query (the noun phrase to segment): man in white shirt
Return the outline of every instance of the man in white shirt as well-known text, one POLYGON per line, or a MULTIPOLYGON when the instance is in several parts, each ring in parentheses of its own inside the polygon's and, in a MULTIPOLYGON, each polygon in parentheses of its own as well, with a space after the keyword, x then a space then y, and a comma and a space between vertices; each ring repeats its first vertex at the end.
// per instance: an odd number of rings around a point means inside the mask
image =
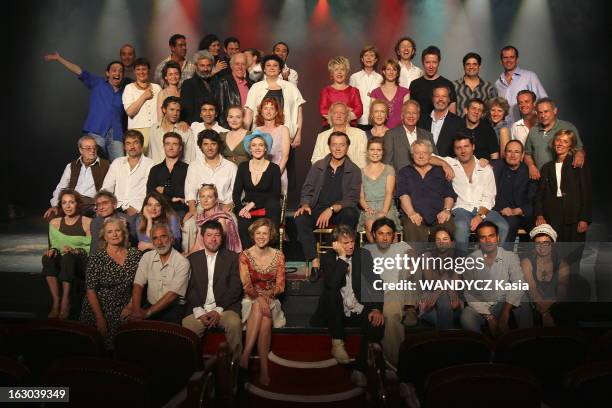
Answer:
POLYGON ((510 312, 512 311, 518 326, 523 328, 532 326, 533 322, 531 307, 526 301, 525 291, 519 287, 525 283, 518 255, 499 246, 500 239, 497 227, 494 223, 486 221, 479 225, 476 231, 479 243, 479 248, 469 256, 475 260, 475 268, 467 269, 463 275, 463 280, 467 282, 491 281, 490 290, 483 290, 474 285, 464 291, 464 295, 467 303, 461 315, 461 325, 466 330, 481 332, 484 325, 488 326, 490 334, 495 337, 507 331, 510 312), (497 283, 516 285, 516 288, 500 289, 497 283), (479 259, 482 264, 482 268, 477 267, 479 259))
POLYGON ((102 188, 114 194, 117 198, 118 208, 130 216, 136 215, 141 210, 146 193, 146 188, 149 172, 151 168, 155 163, 149 158, 143 155, 143 151, 144 137, 138 130, 129 130, 124 134, 123 143, 126 156, 115 159, 112 163, 104 180, 102 188))
POLYGON ((204 129, 211 129, 219 133, 228 132, 229 130, 220 125, 217 120, 218 111, 217 104, 212 98, 204 101, 200 109, 200 117, 203 122, 194 122, 191 124, 191 128, 195 153, 195 160, 198 161, 204 160, 204 156, 197 143, 198 136, 204 129))
POLYGON ((241 310, 242 288, 238 265, 238 254, 221 248, 223 237, 223 227, 217 220, 206 221, 202 226, 202 236, 205 249, 195 252, 188 257, 191 267, 191 272, 186 299, 186 310, 189 314, 182 321, 182 325, 200 336, 209 329, 219 326, 224 329, 227 341, 233 353, 233 358, 238 360, 242 351, 242 324, 240 316, 241 310))
POLYGON ((133 284, 131 301, 123 310, 122 315, 127 317, 131 320, 137 320, 146 319, 180 324, 184 315, 185 295, 189 278, 190 266, 189 261, 179 252, 173 248, 174 237, 168 224, 158 223, 153 225, 150 234, 155 250, 146 252, 140 260, 133 284), (146 299, 143 303, 143 293, 145 286, 147 287, 146 299))
POLYGON ((511 127, 511 136, 513 140, 518 140, 525 146, 529 132, 532 127, 536 125, 537 121, 537 113, 535 107, 536 99, 536 94, 530 90, 521 90, 517 95, 517 103, 521 117, 521 119, 513 123, 511 127))
POLYGON ((412 63, 412 61, 416 53, 416 46, 415 41, 411 38, 406 36, 399 39, 394 48, 400 67, 400 72, 399 85, 406 88, 409 88, 412 81, 423 76, 423 70, 412 63))
POLYGON ((363 130, 371 128, 369 121, 370 104, 371 100, 370 93, 381 85, 382 81, 382 75, 377 72, 379 59, 379 55, 375 47, 371 46, 367 46, 360 52, 360 62, 363 69, 351 75, 349 85, 354 87, 359 90, 363 108, 363 114, 357 121, 359 127, 363 130))
POLYGON ((50 201, 51 207, 44 213, 44 219, 50 219, 58 215, 59 211, 58 202, 59 193, 64 189, 68 188, 76 191, 82 196, 83 204, 82 213, 90 217, 95 215, 94 206, 94 197, 97 191, 101 189, 104 178, 108 171, 109 167, 109 162, 104 159, 100 159, 97 155, 97 147, 96 140, 93 136, 85 135, 78 139, 78 145, 80 156, 75 160, 67 164, 59 182, 54 191, 50 201))
POLYGON ((282 74, 283 79, 290 82, 297 87, 299 78, 298 74, 295 70, 288 67, 287 62, 288 57, 289 53, 289 48, 286 43, 281 41, 273 45, 272 53, 278 56, 284 60, 285 64, 281 74, 282 74))
POLYGON ((196 148, 191 129, 189 128, 183 132, 183 127, 178 126, 181 109, 181 99, 174 96, 169 96, 164 100, 161 108, 163 116, 160 121, 152 126, 149 135, 149 151, 147 156, 153 160, 155 164, 162 162, 165 158, 163 139, 164 135, 169 132, 173 132, 179 134, 183 141, 183 145, 182 160, 188 164, 194 160, 196 156, 196 148))
POLYGON ((475 146, 472 138, 465 134, 459 133, 454 138, 453 145, 456 158, 447 157, 443 158, 451 167, 455 175, 452 181, 454 191, 458 196, 452 211, 455 219, 455 237, 457 249, 463 252, 467 251, 470 233, 475 231, 479 224, 486 220, 490 221, 497 225, 501 242, 505 242, 509 227, 507 221, 497 212, 492 210, 495 203, 496 189, 494 174, 491 166, 482 167, 474 154, 475 146))
POLYGON ((364 131, 358 128, 351 127, 349 124, 349 108, 344 102, 335 102, 330 107, 328 120, 331 125, 331 128, 318 134, 311 160, 312 164, 322 159, 329 154, 328 139, 332 132, 342 132, 348 135, 350 142, 347 155, 358 167, 363 169, 366 165, 367 143, 367 137, 364 131))

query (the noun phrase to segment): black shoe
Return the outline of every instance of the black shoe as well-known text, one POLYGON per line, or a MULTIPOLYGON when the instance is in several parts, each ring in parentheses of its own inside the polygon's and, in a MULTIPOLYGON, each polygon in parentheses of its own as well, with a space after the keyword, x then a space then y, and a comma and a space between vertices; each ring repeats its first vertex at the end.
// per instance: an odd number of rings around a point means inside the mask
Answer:
POLYGON ((320 272, 320 268, 316 267, 311 267, 311 269, 310 274, 308 278, 309 282, 314 283, 318 281, 319 280, 320 272))

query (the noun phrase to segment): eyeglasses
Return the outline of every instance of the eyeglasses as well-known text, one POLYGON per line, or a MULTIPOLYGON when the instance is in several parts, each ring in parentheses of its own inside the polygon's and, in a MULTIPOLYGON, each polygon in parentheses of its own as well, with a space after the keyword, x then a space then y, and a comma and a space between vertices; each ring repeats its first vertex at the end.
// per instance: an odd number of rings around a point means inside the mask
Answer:
POLYGON ((545 248, 549 247, 553 244, 551 243, 553 242, 547 241, 543 242, 535 242, 536 247, 540 247, 545 248))

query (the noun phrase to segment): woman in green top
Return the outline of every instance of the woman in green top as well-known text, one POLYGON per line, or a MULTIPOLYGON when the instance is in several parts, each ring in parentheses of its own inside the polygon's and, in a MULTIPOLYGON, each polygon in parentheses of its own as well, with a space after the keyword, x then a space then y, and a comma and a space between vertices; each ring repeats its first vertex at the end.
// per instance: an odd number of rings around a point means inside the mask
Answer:
POLYGON ((223 149, 221 153, 223 157, 237 165, 250 159, 250 158, 243 145, 243 141, 246 135, 251 133, 243 128, 244 109, 240 106, 234 105, 229 107, 227 114, 227 121, 230 131, 219 134, 223 142, 223 149))
POLYGON ((70 315, 70 288, 76 274, 83 275, 85 271, 91 240, 90 227, 91 219, 81 215, 82 200, 80 194, 74 190, 66 189, 60 193, 58 202, 60 217, 54 218, 49 222, 49 241, 50 247, 43 256, 42 261, 43 267, 42 274, 46 279, 52 298, 52 308, 47 317, 65 319, 70 315), (61 282, 62 291, 61 300, 58 281, 61 282))

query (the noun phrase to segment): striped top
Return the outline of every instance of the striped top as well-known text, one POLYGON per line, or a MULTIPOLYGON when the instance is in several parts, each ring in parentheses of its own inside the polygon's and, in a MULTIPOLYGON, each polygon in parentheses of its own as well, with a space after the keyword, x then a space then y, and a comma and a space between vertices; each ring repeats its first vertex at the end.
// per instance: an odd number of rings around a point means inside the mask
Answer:
POLYGON ((485 81, 479 77, 479 83, 473 90, 465 84, 464 77, 461 77, 453 82, 457 97, 457 115, 464 116, 464 109, 466 109, 468 101, 473 98, 481 98, 486 104, 491 99, 497 96, 497 91, 494 85, 490 81, 485 81))

